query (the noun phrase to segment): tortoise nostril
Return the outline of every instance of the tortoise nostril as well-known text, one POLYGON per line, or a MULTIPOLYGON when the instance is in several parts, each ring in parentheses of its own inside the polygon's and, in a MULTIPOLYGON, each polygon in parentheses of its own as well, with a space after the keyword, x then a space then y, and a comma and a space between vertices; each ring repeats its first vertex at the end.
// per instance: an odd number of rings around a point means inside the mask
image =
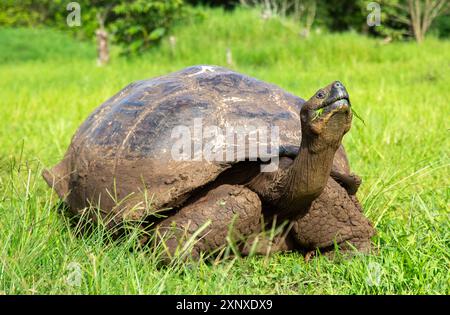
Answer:
POLYGON ((345 87, 344 86, 340 81, 335 81, 332 85, 332 89, 331 87, 329 98, 333 101, 338 100, 343 98, 347 98, 348 100, 348 94, 345 87))

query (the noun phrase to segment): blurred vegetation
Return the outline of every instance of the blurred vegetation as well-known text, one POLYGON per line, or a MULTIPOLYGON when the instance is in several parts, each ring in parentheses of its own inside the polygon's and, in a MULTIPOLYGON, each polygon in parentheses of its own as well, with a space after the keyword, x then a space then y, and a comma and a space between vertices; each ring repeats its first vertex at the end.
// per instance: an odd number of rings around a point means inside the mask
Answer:
POLYGON ((181 16, 181 10, 183 6, 183 0, 151 0, 153 1, 142 0, 122 1, 108 1, 108 5, 112 6, 112 12, 111 17, 107 17, 107 22, 109 19, 115 39, 125 47, 125 52, 128 53, 142 52, 161 39, 175 20, 181 16))
MULTIPOLYGON (((80 4, 82 26, 69 28, 66 23, 66 18, 68 14, 67 5, 70 1, 64 0, 3 0, 0 4, 0 26, 50 26, 72 32, 77 37, 83 39, 90 39, 94 37, 95 31, 103 24, 111 35, 114 42, 122 47, 122 52, 128 54, 140 53, 158 43, 170 30, 177 23, 186 23, 194 15, 202 15, 202 10, 192 10, 192 6, 218 6, 228 10, 233 10, 237 7, 250 6, 259 8, 263 19, 272 18, 291 19, 299 25, 299 33, 308 37, 311 27, 320 33, 324 29, 333 32, 338 32, 351 30, 377 37, 387 38, 391 40, 404 40, 411 39, 413 34, 411 26, 404 22, 408 19, 408 12, 399 8, 407 6, 408 0, 381 0, 377 1, 381 6, 381 26, 367 26, 367 17, 371 12, 367 5, 372 1, 365 0, 227 0, 223 1, 215 0, 83 0, 76 1, 80 4)), ((450 34, 450 20, 447 9, 447 13, 436 18, 431 26, 430 33, 438 37, 448 38, 450 34)))
MULTIPOLYGON (((413 38, 414 35, 410 13, 408 9, 409 5, 419 6, 421 12, 420 23, 421 25, 425 24, 423 20, 427 14, 424 10, 426 6, 433 6, 434 4, 439 2, 439 0, 427 1, 425 0, 414 0, 410 1, 406 0, 379 0, 378 2, 381 8, 381 25, 377 27, 373 27, 369 29, 370 33, 376 36, 388 37, 394 40, 404 40, 413 38)), ((435 35, 444 38, 448 38, 450 34, 449 29, 450 25, 449 4, 447 0, 440 0, 445 3, 441 15, 437 16, 437 18, 433 20, 429 31, 435 35)), ((370 1, 370 0, 361 1, 361 2, 365 8, 370 1)))
POLYGON ((182 16, 184 5, 183 0, 78 0, 81 10, 81 27, 67 27, 66 18, 69 13, 67 6, 70 1, 56 0, 26 0, 18 2, 13 0, 0 1, 0 26, 49 26, 70 31, 80 38, 93 38, 96 30, 104 25, 112 35, 114 42, 123 47, 123 53, 140 53, 159 41, 173 24, 175 20, 182 16))
MULTIPOLYGON (((347 31, 352 30, 377 37, 390 37, 395 40, 407 40, 412 38, 412 29, 403 21, 408 18, 408 14, 404 9, 408 4, 408 0, 380 0, 376 1, 370 0, 314 0, 317 6, 317 11, 314 23, 315 26, 324 27, 330 31, 335 32, 347 31), (378 3, 381 8, 381 26, 369 27, 366 22, 367 15, 372 11, 368 7, 368 3, 378 3)), ((248 5, 255 5, 263 7, 268 5, 272 7, 279 7, 287 6, 292 8, 296 2, 301 5, 305 5, 312 0, 202 0, 188 0, 188 3, 195 5, 202 5, 221 6, 227 9, 232 9, 243 4, 248 5)), ((449 6, 447 3, 447 11, 441 16, 437 17, 431 27, 430 32, 442 38, 448 38, 450 35, 450 27, 449 6)), ((419 0, 418 3, 424 3, 426 0, 419 0)))

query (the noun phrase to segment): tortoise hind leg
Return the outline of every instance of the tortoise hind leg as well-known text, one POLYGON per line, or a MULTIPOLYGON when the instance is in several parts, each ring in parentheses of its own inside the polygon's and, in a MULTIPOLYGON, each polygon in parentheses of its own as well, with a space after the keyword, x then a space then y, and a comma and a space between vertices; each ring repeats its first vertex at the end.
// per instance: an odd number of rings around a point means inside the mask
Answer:
POLYGON ((181 209, 177 213, 158 224, 156 228, 157 241, 165 247, 163 258, 164 262, 169 262, 171 258, 177 255, 185 255, 197 260, 201 253, 210 253, 225 247, 230 239, 238 242, 246 237, 255 233, 260 229, 261 203, 257 194, 242 186, 222 185, 210 191, 203 197, 181 209))
POLYGON ((368 219, 362 214, 360 205, 355 196, 348 195, 346 190, 334 180, 330 178, 323 192, 312 204, 307 214, 293 221, 292 236, 300 247, 311 250, 320 249, 325 251, 334 249, 334 244, 338 245, 341 251, 352 251, 355 247, 357 251, 365 252, 370 252, 370 238, 376 233, 368 219))

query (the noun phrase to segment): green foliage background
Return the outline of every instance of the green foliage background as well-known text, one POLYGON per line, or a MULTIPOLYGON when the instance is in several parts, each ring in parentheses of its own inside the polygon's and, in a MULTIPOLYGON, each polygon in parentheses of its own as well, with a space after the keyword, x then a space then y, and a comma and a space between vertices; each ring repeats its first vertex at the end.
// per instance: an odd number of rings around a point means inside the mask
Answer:
POLYGON ((125 54, 142 52, 157 43, 174 23, 174 21, 182 17, 184 5, 183 0, 81 0, 77 1, 81 8, 81 27, 75 27, 69 28, 66 23, 66 18, 69 12, 66 8, 69 1, 59 0, 26 0, 19 2, 12 0, 0 1, 0 25, 9 26, 50 26, 60 29, 69 30, 79 38, 93 38, 95 31, 99 26, 96 14, 102 14, 106 15, 105 24, 106 28, 112 33, 114 41, 122 47, 125 54))
MULTIPOLYGON (((239 1, 191 0, 87 0, 78 0, 81 7, 82 27, 74 27, 69 30, 78 38, 85 39, 92 39, 98 26, 97 15, 107 13, 105 23, 107 30, 112 34, 112 38, 122 49, 122 53, 127 54, 141 53, 159 43, 162 38, 169 33, 174 24, 186 23, 197 15, 201 15, 198 10, 193 10, 191 5, 207 5, 222 6, 230 10, 236 9, 239 5, 239 1)), ((317 11, 314 26, 322 28, 332 32, 338 32, 351 30, 362 33, 380 37, 389 36, 395 40, 411 38, 411 31, 407 25, 398 21, 398 17, 407 18, 406 13, 396 7, 399 4, 405 4, 406 0, 380 0, 382 19, 382 26, 368 27, 366 23, 366 17, 370 13, 367 9, 368 0, 317 0, 317 11)), ((66 20, 68 0, 5 0, 0 3, 0 25, 7 26, 50 26, 55 28, 67 30, 66 20)), ((444 38, 450 35, 450 17, 446 15, 438 18, 432 26, 431 33, 444 38)))

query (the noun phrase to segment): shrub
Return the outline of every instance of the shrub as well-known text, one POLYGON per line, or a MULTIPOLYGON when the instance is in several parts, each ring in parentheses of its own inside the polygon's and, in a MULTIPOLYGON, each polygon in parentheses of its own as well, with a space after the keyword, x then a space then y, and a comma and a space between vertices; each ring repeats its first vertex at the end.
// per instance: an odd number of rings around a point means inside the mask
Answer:
POLYGON ((68 0, 25 0, 18 2, 14 0, 5 0, 0 2, 0 25, 13 26, 34 26, 43 25, 55 27, 76 33, 78 37, 89 38, 93 37, 97 28, 101 27, 99 20, 103 23, 105 27, 112 35, 114 41, 123 47, 123 53, 140 53, 159 41, 177 19, 181 16, 184 5, 183 0, 92 0, 77 0, 81 8, 81 27, 69 28, 66 23, 66 18, 69 13, 67 9, 68 0))
POLYGON ((113 13, 111 19, 110 25, 116 41, 123 46, 125 53, 137 53, 142 52, 161 39, 171 26, 175 20, 181 16, 181 11, 183 4, 182 0, 156 0, 151 1, 143 0, 135 0, 133 1, 121 1, 112 9, 113 13))

